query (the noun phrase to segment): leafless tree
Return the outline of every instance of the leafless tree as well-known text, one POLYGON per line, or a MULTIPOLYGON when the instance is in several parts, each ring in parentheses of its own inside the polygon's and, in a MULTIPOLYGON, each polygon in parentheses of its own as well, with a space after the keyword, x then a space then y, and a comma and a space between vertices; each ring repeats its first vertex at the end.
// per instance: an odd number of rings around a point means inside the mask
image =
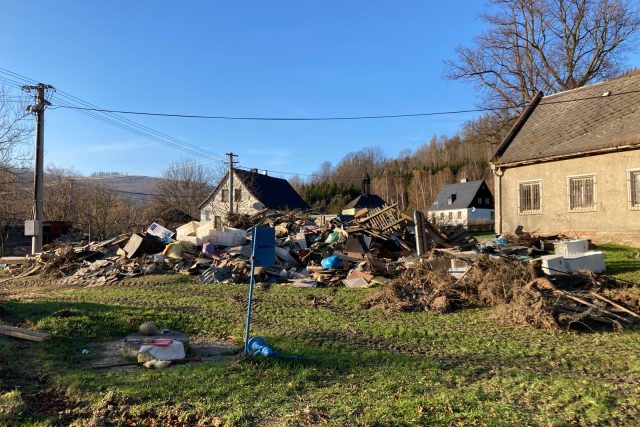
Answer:
POLYGON ((21 233, 23 221, 28 217, 30 208, 29 204, 30 200, 28 192, 29 186, 23 179, 24 175, 13 171, 0 169, 0 201, 0 254, 4 254, 5 244, 13 231, 19 236, 21 233))
POLYGON ((294 175, 289 178, 288 181, 293 188, 297 191, 299 191, 304 184, 304 180, 298 175, 294 175))
POLYGON ((7 169, 11 166, 14 166, 28 157, 29 150, 26 144, 33 133, 35 120, 30 120, 30 113, 26 112, 27 101, 25 97, 18 96, 15 92, 10 91, 3 86, 0 86, 0 168, 7 169))
POLYGON ((490 0, 489 5, 492 12, 481 17, 489 25, 489 29, 476 38, 474 47, 458 47, 456 60, 447 62, 446 77, 453 79, 467 79, 477 83, 487 97, 483 105, 487 106, 519 110, 540 90, 546 93, 571 89, 601 80, 611 78, 620 73, 625 51, 634 48, 633 42, 640 25, 637 2, 625 0, 490 0))
POLYGON ((183 162, 173 164, 162 173, 163 181, 159 184, 152 202, 157 212, 159 212, 169 209, 178 209, 190 215, 195 218, 199 217, 198 207, 210 194, 215 179, 222 176, 222 170, 215 171, 201 164, 192 162, 183 162))

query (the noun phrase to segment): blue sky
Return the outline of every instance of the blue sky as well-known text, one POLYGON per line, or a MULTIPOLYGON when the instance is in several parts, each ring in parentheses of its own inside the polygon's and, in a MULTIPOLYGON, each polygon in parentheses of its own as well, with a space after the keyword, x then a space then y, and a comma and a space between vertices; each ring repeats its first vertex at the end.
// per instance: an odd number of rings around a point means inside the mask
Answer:
MULTIPOLYGON (((466 44, 483 29, 478 19, 484 1, 282 1, 112 1, 104 2, 4 0, 0 35, 1 67, 41 81, 104 108, 196 114, 254 116, 328 116, 423 112, 472 108, 478 101, 473 85, 443 80, 444 60, 453 57, 455 46, 466 44)), ((378 145, 390 156, 427 142, 432 135, 454 134, 473 114, 455 116, 343 122, 258 122, 126 117, 161 132, 219 154, 237 152, 241 165, 310 174, 325 160, 335 163, 349 151, 378 145)), ((46 112, 46 162, 84 172, 113 171, 156 176, 173 161, 198 159, 64 108, 46 112)))

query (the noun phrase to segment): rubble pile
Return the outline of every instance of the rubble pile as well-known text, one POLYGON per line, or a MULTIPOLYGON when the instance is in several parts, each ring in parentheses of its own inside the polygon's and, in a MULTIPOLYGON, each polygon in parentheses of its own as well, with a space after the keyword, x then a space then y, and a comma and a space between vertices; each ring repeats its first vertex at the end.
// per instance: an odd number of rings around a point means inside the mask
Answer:
POLYGON ((428 222, 416 224, 394 204, 359 211, 352 217, 339 216, 327 222, 316 223, 317 216, 301 211, 262 210, 252 215, 232 215, 227 219, 230 226, 216 227, 213 221, 192 221, 178 227, 175 233, 154 222, 144 233, 132 233, 101 242, 86 243, 65 241, 50 245, 35 257, 7 259, 9 272, 15 276, 43 275, 56 278, 65 283, 86 286, 107 285, 123 279, 147 274, 176 273, 195 276, 203 284, 228 283, 248 283, 251 269, 252 233, 253 227, 268 226, 275 230, 275 263, 272 267, 255 267, 255 281, 269 284, 286 283, 295 287, 344 286, 352 288, 380 287, 368 295, 362 303, 363 309, 378 308, 395 311, 430 311, 445 313, 467 306, 492 307, 492 316, 505 323, 550 329, 600 325, 604 324, 619 328, 639 321, 640 296, 633 287, 626 293, 609 294, 610 283, 606 277, 585 271, 598 272, 604 271, 604 255, 585 240, 569 240, 561 236, 538 236, 518 228, 513 234, 506 234, 481 242, 457 229, 442 229, 428 222), (426 254, 416 255, 417 247, 430 247, 426 254), (421 243, 416 234, 427 240, 421 243))

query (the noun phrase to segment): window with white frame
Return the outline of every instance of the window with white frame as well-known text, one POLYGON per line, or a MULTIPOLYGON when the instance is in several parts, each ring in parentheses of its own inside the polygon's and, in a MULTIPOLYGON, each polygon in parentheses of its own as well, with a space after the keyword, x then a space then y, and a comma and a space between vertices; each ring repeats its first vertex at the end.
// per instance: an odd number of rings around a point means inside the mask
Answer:
POLYGON ((518 182, 518 191, 519 195, 518 200, 518 210, 519 214, 537 214, 542 212, 542 204, 541 200, 542 186, 542 181, 536 180, 537 181, 518 182))
POLYGON ((640 210, 640 169, 636 170, 632 170, 628 171, 628 177, 629 199, 629 208, 635 210, 640 210))
POLYGON ((596 175, 582 175, 582 176, 567 177, 568 193, 568 203, 569 211, 573 212, 592 211, 597 210, 596 199, 596 175))

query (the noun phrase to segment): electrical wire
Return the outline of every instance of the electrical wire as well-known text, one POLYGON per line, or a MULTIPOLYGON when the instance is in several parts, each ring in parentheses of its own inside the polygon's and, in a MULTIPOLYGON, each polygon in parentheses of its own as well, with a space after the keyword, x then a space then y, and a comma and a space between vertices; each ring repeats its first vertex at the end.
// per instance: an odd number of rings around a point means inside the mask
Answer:
MULTIPOLYGON (((175 149, 177 149, 187 154, 200 157, 205 156, 205 161, 212 161, 209 159, 217 159, 221 161, 225 159, 223 155, 215 153, 193 144, 188 143, 125 118, 109 113, 103 116, 85 110, 84 114, 95 119, 119 128, 123 130, 175 149)), ((59 89, 54 96, 63 102, 79 108, 98 108, 97 106, 59 89)), ((5 81, 9 84, 19 87, 23 85, 16 78, 32 84, 37 82, 27 77, 0 67, 0 73, 5 74, 0 76, 0 80, 5 81)))
POLYGON ((418 113, 359 116, 310 117, 272 117, 250 116, 225 116, 184 114, 151 112, 89 108, 66 105, 58 105, 52 108, 62 108, 111 113, 135 115, 183 118, 221 120, 260 121, 340 121, 381 119, 404 118, 459 114, 478 112, 486 112, 491 111, 504 110, 504 108, 485 108, 445 111, 418 113))
MULTIPOLYGON (((386 119, 419 117, 461 114, 476 112, 485 112, 503 110, 506 108, 498 107, 492 107, 471 109, 440 111, 416 113, 372 115, 348 116, 308 117, 276 117, 242 116, 202 115, 137 111, 94 108, 87 108, 62 104, 53 108, 65 108, 88 111, 113 113, 120 114, 182 118, 224 120, 265 121, 336 121, 359 120, 386 119)), ((599 99, 636 93, 640 92, 639 90, 614 93, 605 96, 600 95, 588 97, 554 101, 552 100, 540 103, 539 105, 546 105, 599 99)), ((515 106, 519 108, 527 104, 515 106)))

